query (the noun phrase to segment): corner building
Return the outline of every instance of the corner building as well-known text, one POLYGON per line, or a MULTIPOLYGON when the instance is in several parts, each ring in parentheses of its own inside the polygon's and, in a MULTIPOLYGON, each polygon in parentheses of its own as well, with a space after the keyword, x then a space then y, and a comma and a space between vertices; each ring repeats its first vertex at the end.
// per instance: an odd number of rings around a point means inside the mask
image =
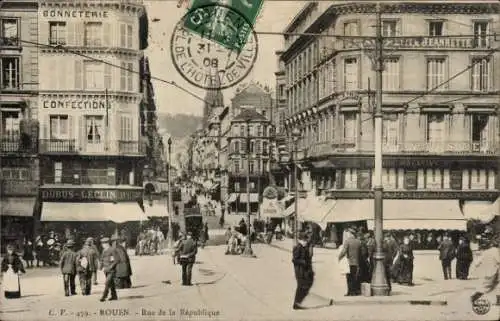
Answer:
MULTIPOLYGON (((382 3, 382 31, 384 37, 404 36, 408 39, 384 39, 383 106, 383 156, 384 230, 464 230, 466 217, 476 217, 499 196, 499 139, 500 65, 499 40, 500 6, 497 2, 410 1, 382 3)), ((312 195, 298 209, 305 220, 318 222, 324 227, 333 223, 337 226, 347 222, 366 222, 368 228, 373 228, 373 200, 375 73, 372 65, 374 41, 361 41, 357 38, 295 36, 285 36, 285 47, 281 57, 286 67, 288 116, 286 123, 288 132, 297 127, 302 133, 299 143, 300 183, 312 195), (317 204, 318 215, 312 214, 312 203, 317 204)), ((375 36, 376 4, 367 2, 334 4, 311 2, 302 9, 286 29, 286 33, 314 33, 350 36, 375 36)))
POLYGON ((139 221, 142 216, 142 178, 144 165, 145 147, 142 142, 140 108, 143 97, 140 86, 140 65, 147 42, 147 19, 142 1, 61 1, 49 0, 39 2, 39 42, 51 45, 39 47, 40 87, 38 116, 41 126, 39 152, 41 160, 41 198, 43 203, 41 217, 42 222, 76 222, 111 221, 118 223, 129 221, 139 221))

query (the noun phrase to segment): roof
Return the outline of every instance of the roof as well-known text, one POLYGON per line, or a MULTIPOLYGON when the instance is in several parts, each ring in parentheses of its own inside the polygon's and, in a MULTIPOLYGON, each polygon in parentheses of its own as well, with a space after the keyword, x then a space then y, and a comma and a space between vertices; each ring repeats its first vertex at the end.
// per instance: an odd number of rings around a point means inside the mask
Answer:
POLYGON ((254 121, 261 122, 259 121, 268 122, 267 118, 262 115, 253 109, 249 108, 245 108, 231 121, 234 122, 245 122, 254 121))

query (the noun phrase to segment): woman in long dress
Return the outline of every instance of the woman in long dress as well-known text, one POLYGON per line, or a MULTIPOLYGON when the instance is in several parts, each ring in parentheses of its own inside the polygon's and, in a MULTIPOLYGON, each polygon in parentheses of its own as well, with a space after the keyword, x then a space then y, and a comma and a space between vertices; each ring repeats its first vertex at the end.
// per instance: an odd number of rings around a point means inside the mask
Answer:
POLYGON ((22 262, 18 255, 14 251, 14 246, 10 244, 7 247, 7 254, 3 260, 2 259, 1 270, 3 274, 3 283, 2 285, 5 297, 5 298, 10 299, 19 298, 21 297, 21 293, 19 277, 18 273, 26 273, 22 262))
POLYGON ((405 235, 403 243, 400 249, 400 262, 399 275, 398 280, 400 284, 411 286, 413 285, 413 278, 414 258, 412 246, 410 244, 410 239, 405 235))

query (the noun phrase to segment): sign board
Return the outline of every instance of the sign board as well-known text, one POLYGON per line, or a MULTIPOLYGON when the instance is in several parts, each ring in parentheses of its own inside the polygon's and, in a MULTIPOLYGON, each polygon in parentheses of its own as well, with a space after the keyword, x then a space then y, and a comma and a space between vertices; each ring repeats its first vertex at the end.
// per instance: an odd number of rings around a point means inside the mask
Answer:
POLYGON ((41 195, 42 201, 65 202, 97 202, 102 201, 106 202, 125 201, 137 201, 138 199, 142 199, 143 195, 142 189, 138 190, 129 190, 107 189, 89 189, 77 188, 73 189, 69 188, 51 188, 49 189, 41 189, 41 195))
MULTIPOLYGON (((384 191, 383 194, 384 199, 441 199, 464 200, 487 200, 491 201, 496 199, 500 194, 500 192, 494 191, 384 191)), ((362 191, 336 190, 328 192, 328 198, 339 199, 353 199, 374 198, 374 191, 362 191)))
POLYGON ((284 206, 282 202, 281 202, 276 199, 268 199, 264 198, 262 204, 260 205, 260 209, 261 217, 274 217, 276 218, 283 217, 284 211, 284 206))

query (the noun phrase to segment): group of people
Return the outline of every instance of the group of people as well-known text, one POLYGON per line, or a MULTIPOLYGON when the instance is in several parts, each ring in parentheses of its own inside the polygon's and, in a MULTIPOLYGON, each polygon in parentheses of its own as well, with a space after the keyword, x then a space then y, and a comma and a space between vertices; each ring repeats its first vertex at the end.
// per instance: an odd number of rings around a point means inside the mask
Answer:
POLYGON ((111 239, 106 237, 101 239, 102 253, 100 253, 92 238, 87 238, 82 248, 78 251, 74 251, 75 242, 70 239, 66 243, 60 259, 60 267, 64 282, 64 290, 65 296, 76 295, 75 279, 77 274, 79 278, 81 295, 91 295, 92 284, 97 285, 97 270, 100 268, 104 273, 106 278, 104 291, 100 300, 105 301, 109 293, 111 294, 109 300, 118 300, 116 289, 123 289, 132 287, 131 280, 132 271, 129 257, 126 250, 126 239, 122 239, 114 235, 111 239))
POLYGON ((439 258, 441 261, 444 278, 446 280, 452 279, 452 272, 451 265, 452 261, 456 258, 456 279, 466 280, 468 278, 469 272, 470 267, 473 261, 473 254, 467 239, 463 237, 460 237, 457 248, 453 243, 451 239, 448 235, 444 235, 442 242, 438 245, 439 254, 439 258))
POLYGON ((139 234, 137 238, 136 249, 136 255, 140 256, 145 255, 155 255, 160 253, 162 249, 162 244, 164 243, 165 237, 163 233, 159 227, 154 227, 143 231, 139 234))

